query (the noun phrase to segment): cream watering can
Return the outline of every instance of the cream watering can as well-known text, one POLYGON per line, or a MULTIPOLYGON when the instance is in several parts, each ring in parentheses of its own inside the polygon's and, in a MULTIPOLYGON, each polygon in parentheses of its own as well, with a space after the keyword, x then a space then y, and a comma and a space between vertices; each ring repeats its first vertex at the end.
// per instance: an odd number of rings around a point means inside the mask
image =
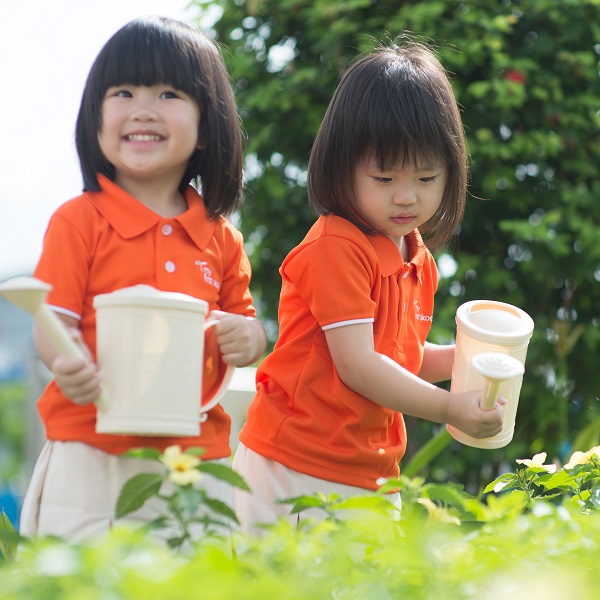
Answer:
MULTIPOLYGON (((204 332, 217 321, 204 321, 209 308, 206 302, 187 295, 160 291, 144 284, 96 296, 93 303, 97 311, 97 360, 103 372, 103 391, 97 402, 97 432, 102 433, 148 436, 195 436, 200 434, 200 424, 207 419, 207 412, 219 403, 228 388, 235 368, 228 366, 218 390, 209 402, 201 406, 204 340, 204 332)), ((87 359, 82 349, 71 337, 61 321, 44 301, 52 286, 34 277, 18 276, 0 283, 0 295, 32 316, 62 357, 87 359)))
POLYGON ((525 360, 529 341, 533 333, 534 323, 530 316, 518 307, 505 303, 487 300, 478 300, 465 303, 458 308, 456 315, 457 332, 455 358, 452 371, 451 392, 461 392, 484 389, 482 408, 488 410, 493 408, 499 394, 505 398, 503 427, 499 434, 489 438, 477 439, 470 436, 450 425, 446 426, 452 437, 464 444, 477 448, 490 449, 500 448, 507 445, 513 437, 519 398, 523 377, 525 360))
POLYGON ((185 294, 160 291, 148 285, 137 285, 94 297, 97 325, 97 360, 102 372, 106 400, 98 407, 96 429, 98 433, 156 436, 197 436, 200 432, 200 424, 206 420, 208 411, 218 404, 225 393, 233 375, 234 367, 228 366, 218 390, 208 403, 201 405, 204 356, 204 332, 218 321, 204 321, 208 311, 208 302, 185 294))

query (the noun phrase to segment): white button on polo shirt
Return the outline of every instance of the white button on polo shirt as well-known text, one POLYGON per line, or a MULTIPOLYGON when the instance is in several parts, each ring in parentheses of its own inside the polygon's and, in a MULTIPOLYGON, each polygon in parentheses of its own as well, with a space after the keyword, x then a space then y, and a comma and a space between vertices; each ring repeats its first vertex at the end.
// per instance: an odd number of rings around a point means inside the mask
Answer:
POLYGON ((176 266, 174 262, 170 261, 167 261, 165 264, 165 270, 170 273, 172 273, 176 270, 176 266))
POLYGON ((162 227, 162 231, 163 235, 168 236, 173 232, 173 229, 171 225, 169 224, 164 224, 162 227))

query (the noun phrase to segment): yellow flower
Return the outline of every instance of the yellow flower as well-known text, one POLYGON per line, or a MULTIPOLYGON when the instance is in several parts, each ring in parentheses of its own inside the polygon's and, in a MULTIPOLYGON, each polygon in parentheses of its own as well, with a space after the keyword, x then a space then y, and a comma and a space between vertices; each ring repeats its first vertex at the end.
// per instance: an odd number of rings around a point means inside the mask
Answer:
POLYGON ((573 468, 578 465, 588 462, 587 453, 579 451, 575 451, 572 455, 568 463, 564 465, 564 468, 568 470, 573 468))
POLYGON ((554 473, 556 470, 556 464, 543 464, 547 457, 547 453, 543 452, 537 454, 531 459, 517 459, 516 462, 527 466, 531 468, 542 468, 549 473, 554 473))
POLYGON ((578 465, 588 463, 594 455, 600 458, 600 446, 596 446, 588 451, 587 452, 575 451, 572 455, 569 461, 563 467, 568 470, 573 468, 578 465))
POLYGON ((173 445, 166 448, 163 454, 160 458, 161 462, 166 465, 170 472, 168 478, 171 482, 181 486, 185 486, 196 482, 201 479, 201 474, 195 467, 200 464, 200 459, 190 454, 182 453, 180 445, 173 445))

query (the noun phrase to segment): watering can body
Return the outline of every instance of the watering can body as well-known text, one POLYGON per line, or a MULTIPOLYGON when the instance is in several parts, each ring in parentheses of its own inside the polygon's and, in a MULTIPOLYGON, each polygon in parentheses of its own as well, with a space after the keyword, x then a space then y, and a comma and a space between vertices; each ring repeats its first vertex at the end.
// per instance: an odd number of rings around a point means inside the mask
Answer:
MULTIPOLYGON (((532 335, 534 324, 530 316, 519 308, 505 303, 487 300, 476 300, 465 303, 458 308, 456 315, 457 332, 455 357, 452 371, 451 392, 463 392, 484 389, 487 380, 473 367, 473 357, 485 353, 498 353, 512 357, 524 365, 529 341, 532 335)), ((522 375, 503 381, 499 386, 498 393, 505 398, 503 427, 500 433, 493 437, 480 439, 474 438, 450 425, 446 426, 452 437, 464 444, 477 448, 492 449, 506 446, 513 438, 519 398, 523 379, 522 375)))
POLYGON ((106 401, 98 407, 96 432, 129 435, 186 437, 199 435, 201 424, 208 410, 217 404, 225 392, 232 374, 232 368, 228 369, 219 389, 208 404, 201 407, 204 354, 204 331, 210 325, 205 320, 208 310, 208 302, 183 294, 160 291, 145 285, 139 285, 94 297, 97 323, 97 360, 102 372, 106 401))

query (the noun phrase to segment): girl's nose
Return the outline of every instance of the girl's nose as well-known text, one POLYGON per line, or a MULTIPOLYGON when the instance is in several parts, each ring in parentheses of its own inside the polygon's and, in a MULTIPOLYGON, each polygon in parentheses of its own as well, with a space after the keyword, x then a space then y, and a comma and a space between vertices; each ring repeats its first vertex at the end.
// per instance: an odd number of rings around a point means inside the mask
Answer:
POLYGON ((142 121, 151 121, 156 119, 156 112, 146 106, 137 107, 132 116, 134 119, 142 121))
POLYGON ((416 194, 414 189, 412 186, 405 184, 401 185, 398 185, 394 191, 393 198, 393 202, 398 205, 411 204, 416 201, 416 194))
POLYGON ((153 120, 157 118, 157 112, 152 99, 140 95, 136 100, 134 108, 132 114, 132 118, 140 120, 153 120))

